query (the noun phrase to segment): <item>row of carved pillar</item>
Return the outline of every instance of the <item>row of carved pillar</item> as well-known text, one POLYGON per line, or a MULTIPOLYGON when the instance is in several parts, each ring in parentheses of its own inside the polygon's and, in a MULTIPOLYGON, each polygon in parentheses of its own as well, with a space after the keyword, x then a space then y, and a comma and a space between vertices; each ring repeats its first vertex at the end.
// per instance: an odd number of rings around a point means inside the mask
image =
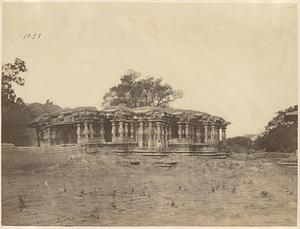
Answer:
POLYGON ((51 145, 58 144, 57 131, 58 130, 54 127, 50 127, 41 130, 37 129, 36 131, 37 139, 37 144, 38 146, 42 144, 43 145, 51 145))
POLYGON ((79 123, 77 125, 77 130, 76 128, 77 138, 77 143, 91 142, 95 140, 96 139, 101 142, 105 141, 104 140, 104 134, 105 134, 104 130, 104 126, 103 122, 100 122, 99 125, 99 133, 96 133, 93 122, 91 122, 85 121, 87 122, 79 123))
POLYGON ((139 145, 139 147, 160 148, 167 148, 168 146, 168 142, 171 137, 171 133, 172 134, 170 125, 166 123, 158 121, 153 121, 155 122, 149 121, 145 123, 144 124, 141 120, 138 124, 138 136, 137 140, 139 145))
POLYGON ((182 142, 184 138, 185 143, 186 142, 201 143, 217 143, 220 141, 225 142, 226 138, 226 128, 213 125, 202 125, 204 126, 195 125, 185 122, 178 122, 178 134, 179 142, 182 142), (220 136, 222 137, 220 140, 220 136))
POLYGON ((134 133, 134 124, 133 122, 125 121, 121 121, 117 122, 112 120, 111 122, 112 126, 112 142, 129 142, 134 141, 135 138, 134 133))
MULTIPOLYGON (((189 122, 178 122, 176 128, 175 127, 176 123, 168 123, 160 121, 139 120, 139 121, 124 120, 116 121, 111 119, 111 141, 114 143, 118 142, 122 143, 131 142, 137 142, 140 148, 141 147, 167 148, 170 139, 177 138, 174 134, 175 130, 178 129, 178 143, 209 143, 216 144, 220 142, 225 142, 226 138, 226 128, 224 127, 212 125, 204 125, 200 126, 189 122)), ((94 142, 105 142, 105 133, 104 122, 95 123, 87 121, 76 125, 77 143, 94 142)), ((58 134, 58 129, 55 127, 51 127, 41 130, 37 130, 37 138, 38 146, 41 142, 45 145, 49 145, 58 144, 60 136, 58 134)))
POLYGON ((140 147, 158 147, 162 146, 163 147, 167 147, 169 137, 167 128, 167 124, 160 122, 151 122, 153 121, 144 122, 141 120, 137 122, 127 121, 121 121, 115 122, 117 121, 112 120, 112 142, 137 142, 140 147))

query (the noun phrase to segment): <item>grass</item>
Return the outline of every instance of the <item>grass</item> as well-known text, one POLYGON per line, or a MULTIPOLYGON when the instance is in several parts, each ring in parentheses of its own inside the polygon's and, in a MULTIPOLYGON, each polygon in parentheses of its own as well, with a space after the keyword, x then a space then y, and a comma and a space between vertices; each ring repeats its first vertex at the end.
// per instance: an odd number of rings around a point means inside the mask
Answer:
POLYGON ((66 163, 50 167, 31 167, 30 171, 6 171, 2 176, 2 225, 53 225, 141 226, 243 226, 291 226, 296 225, 297 186, 297 167, 278 166, 275 159, 252 155, 238 155, 228 159, 213 159, 201 157, 192 157, 173 154, 169 157, 156 158, 133 154, 122 154, 105 153, 85 156, 81 158, 71 159, 66 163))

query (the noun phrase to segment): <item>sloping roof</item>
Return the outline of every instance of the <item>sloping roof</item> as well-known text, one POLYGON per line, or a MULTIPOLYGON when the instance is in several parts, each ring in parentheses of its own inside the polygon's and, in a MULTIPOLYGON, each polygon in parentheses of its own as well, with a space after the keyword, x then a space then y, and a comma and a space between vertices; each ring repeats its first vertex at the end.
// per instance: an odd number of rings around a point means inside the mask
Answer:
POLYGON ((166 113, 170 115, 174 115, 175 117, 202 118, 209 120, 217 121, 221 121, 222 123, 231 124, 227 122, 222 118, 217 116, 213 116, 207 113, 199 111, 187 109, 168 108, 154 107, 147 106, 147 107, 130 108, 122 106, 106 106, 102 110, 98 110, 94 107, 86 107, 68 108, 64 108, 37 118, 32 121, 29 125, 51 118, 60 116, 69 115, 75 116, 79 114, 79 115, 84 114, 82 115, 96 114, 101 112, 106 113, 110 113, 114 115, 121 115, 121 116, 125 115, 146 114, 146 115, 151 114, 149 115, 156 114, 161 114, 166 113))
POLYGON ((27 124, 30 125, 31 125, 40 121, 44 119, 45 119, 62 115, 73 114, 79 112, 96 112, 98 111, 96 107, 79 107, 75 108, 63 108, 45 115, 44 115, 37 117, 27 124))
POLYGON ((298 111, 291 111, 293 112, 289 112, 284 115, 286 116, 298 116, 298 111))
POLYGON ((133 110, 130 108, 122 106, 108 106, 104 107, 101 111, 110 112, 114 112, 119 111, 127 113, 133 113, 133 110))

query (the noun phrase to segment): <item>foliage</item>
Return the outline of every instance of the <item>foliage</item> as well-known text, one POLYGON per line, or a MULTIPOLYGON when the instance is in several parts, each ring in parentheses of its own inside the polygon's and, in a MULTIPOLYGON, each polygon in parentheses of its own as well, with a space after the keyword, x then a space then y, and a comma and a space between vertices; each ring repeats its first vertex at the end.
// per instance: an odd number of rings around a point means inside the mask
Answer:
POLYGON ((2 109, 2 142, 7 142, 17 144, 19 144, 23 141, 20 139, 25 139, 24 132, 26 125, 24 122, 30 115, 22 99, 17 97, 12 86, 14 83, 21 86, 25 85, 25 79, 18 74, 27 71, 24 61, 20 59, 16 58, 13 64, 9 63, 2 66, 2 83, 1 87, 2 109))
POLYGON ((61 107, 48 100, 43 104, 39 103, 32 103, 27 105, 28 109, 31 111, 33 119, 34 118, 39 117, 46 114, 51 113, 60 109, 61 109, 61 107))
POLYGON ((298 106, 296 105, 288 108, 284 110, 278 111, 276 116, 271 120, 265 128, 265 130, 263 134, 259 136, 255 142, 258 146, 268 151, 277 151, 292 152, 297 149, 297 121, 285 121, 285 114, 289 112, 296 111, 298 110, 298 106))
POLYGON ((17 76, 22 72, 26 72, 27 70, 25 63, 23 60, 16 58, 13 64, 9 63, 2 66, 2 83, 1 87, 2 91, 2 104, 6 105, 9 104, 15 103, 20 105, 24 104, 23 100, 21 98, 17 97, 14 90, 12 86, 12 83, 22 86, 25 84, 25 80, 23 77, 17 76))
POLYGON ((22 98, 17 97, 13 88, 13 84, 21 86, 25 85, 25 79, 18 75, 28 70, 27 69, 25 63, 23 60, 16 58, 13 64, 9 63, 2 66, 2 134, 2 142, 11 143, 18 145, 31 145, 35 142, 34 135, 34 131, 28 128, 28 123, 32 120, 37 117, 54 111, 61 108, 48 100, 45 104, 35 103, 27 105, 24 102, 22 98))
POLYGON ((27 127, 27 123, 32 117, 32 116, 31 112, 27 109, 26 105, 22 105, 15 103, 11 103, 9 104, 5 104, 7 105, 2 104, 2 142, 11 143, 15 144, 16 145, 26 145, 26 142, 28 142, 30 137, 27 133, 26 129, 27 127))
POLYGON ((110 88, 109 92, 105 93, 103 100, 104 100, 103 105, 120 106, 125 106, 131 108, 146 106, 168 107, 171 102, 179 98, 182 98, 183 94, 180 90, 174 90, 170 85, 162 83, 162 78, 157 79, 150 77, 143 79, 138 80, 140 74, 134 71, 129 70, 120 78, 121 82, 117 85, 110 88))
POLYGON ((251 138, 244 136, 240 136, 236 137, 226 139, 227 145, 232 146, 242 146, 248 148, 252 148, 254 147, 253 142, 251 139, 251 138))

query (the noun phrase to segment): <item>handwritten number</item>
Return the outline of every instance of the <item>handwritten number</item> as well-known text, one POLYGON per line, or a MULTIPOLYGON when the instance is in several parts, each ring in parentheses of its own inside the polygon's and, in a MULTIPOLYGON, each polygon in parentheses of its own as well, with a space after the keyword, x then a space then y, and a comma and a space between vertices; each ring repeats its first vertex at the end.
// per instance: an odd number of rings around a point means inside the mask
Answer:
POLYGON ((40 38, 42 34, 40 33, 35 33, 37 32, 33 33, 26 33, 23 38, 23 40, 28 39, 32 38, 31 39, 33 40, 38 39, 40 38))

